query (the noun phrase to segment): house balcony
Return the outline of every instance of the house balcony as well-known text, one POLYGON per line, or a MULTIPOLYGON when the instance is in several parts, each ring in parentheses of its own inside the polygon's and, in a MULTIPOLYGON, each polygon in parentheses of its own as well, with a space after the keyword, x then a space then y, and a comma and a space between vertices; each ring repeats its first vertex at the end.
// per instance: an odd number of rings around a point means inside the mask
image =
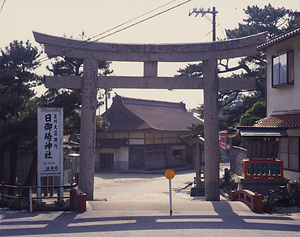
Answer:
POLYGON ((254 178, 283 178, 283 161, 265 160, 243 160, 242 164, 243 176, 245 178, 249 177, 254 178))

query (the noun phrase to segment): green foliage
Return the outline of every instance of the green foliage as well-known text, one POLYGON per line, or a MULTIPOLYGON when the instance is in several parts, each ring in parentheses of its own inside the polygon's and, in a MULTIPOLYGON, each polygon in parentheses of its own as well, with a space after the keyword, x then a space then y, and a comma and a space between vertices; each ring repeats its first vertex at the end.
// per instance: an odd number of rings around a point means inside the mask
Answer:
MULTIPOLYGON (((41 97, 41 105, 48 107, 63 107, 64 111, 64 134, 80 134, 80 121, 81 95, 81 90, 53 89, 48 89, 46 93, 41 97)), ((48 65, 47 68, 53 75, 66 76, 83 76, 83 59, 78 59, 67 57, 57 57, 50 67, 48 65)), ((110 68, 111 61, 99 61, 98 66, 98 74, 105 76, 113 72, 110 68)), ((110 89, 106 89, 103 94, 99 89, 98 94, 98 100, 100 100, 98 106, 102 105, 104 101, 100 101, 104 98, 105 93, 109 93, 110 89)), ((98 129, 102 130, 105 123, 101 124, 98 124, 98 129)), ((80 36, 81 38, 85 38, 84 31, 80 36)))
POLYGON ((203 75, 202 68, 202 62, 198 64, 189 64, 183 69, 179 69, 177 72, 181 73, 178 75, 174 75, 177 77, 199 77, 203 75))
POLYGON ((237 188, 237 184, 233 178, 233 177, 229 175, 231 174, 228 174, 229 176, 224 175, 221 179, 220 177, 220 188, 224 190, 228 195, 229 198, 231 198, 231 191, 235 190, 237 188))
POLYGON ((81 104, 81 91, 79 90, 66 90, 48 89, 45 94, 41 97, 40 101, 41 106, 46 107, 63 107, 64 115, 64 134, 79 134, 80 132, 80 116, 79 112, 81 104))
MULTIPOLYGON (((295 27, 299 27, 300 17, 300 13, 298 12, 283 8, 275 8, 270 4, 262 8, 257 7, 259 6, 249 6, 245 9, 245 13, 248 17, 243 20, 243 23, 239 23, 238 27, 231 30, 226 28, 226 34, 229 39, 243 37, 263 32, 268 32, 268 39, 279 35, 295 27)), ((245 72, 243 76, 255 77, 257 81, 257 90, 248 97, 254 97, 255 101, 266 101, 266 97, 265 93, 266 89, 265 73, 266 63, 266 57, 265 53, 261 53, 253 57, 247 57, 242 59, 238 64, 243 68, 245 72)))
POLYGON ((236 134, 237 135, 233 135, 232 140, 232 146, 240 146, 240 142, 241 142, 240 136, 236 134))
POLYGON ((109 124, 109 121, 105 119, 105 118, 101 116, 97 116, 96 119, 96 131, 98 132, 102 132, 106 130, 109 124))
POLYGON ((32 119, 36 113, 36 98, 34 98, 34 92, 30 89, 42 80, 32 72, 35 69, 40 65, 37 59, 40 55, 36 47, 32 47, 28 40, 25 44, 21 41, 13 41, 5 50, 1 50, 0 61, 0 138, 1 136, 0 145, 6 148, 13 146, 27 148, 32 147, 32 143, 35 138, 34 131, 36 135, 36 118, 32 119))
POLYGON ((272 210, 269 204, 268 200, 268 196, 263 196, 262 199, 262 212, 269 213, 272 211, 272 210))
POLYGON ((279 8, 274 8, 270 3, 263 8, 259 8, 256 4, 256 6, 248 6, 245 12, 248 16, 248 18, 244 19, 244 24, 240 23, 236 29, 232 30, 226 30, 226 33, 229 38, 236 38, 267 31, 269 34, 269 38, 276 36, 286 31, 299 26, 300 19, 299 16, 299 12, 290 10, 283 7, 279 8))
MULTIPOLYGON (((73 75, 78 76, 82 76, 83 72, 82 67, 83 69, 83 59, 79 59, 67 57, 58 57, 60 58, 55 58, 53 63, 51 63, 51 67, 47 66, 46 68, 55 75, 66 76, 73 75)), ((111 63, 110 61, 99 61, 98 63, 99 75, 107 75, 112 73, 113 72, 109 67, 111 63)))
POLYGON ((238 126, 252 126, 256 123, 255 122, 265 117, 266 115, 266 103, 264 102, 257 102, 252 106, 253 107, 249 109, 241 116, 240 123, 239 122, 238 126))
POLYGON ((182 135, 180 136, 182 140, 183 139, 186 142, 188 142, 197 137, 200 135, 202 137, 204 137, 204 126, 201 124, 193 124, 187 128, 190 130, 190 133, 186 135, 182 135))
MULTIPOLYGON (((220 120, 220 130, 223 130, 227 127, 234 126, 239 122, 240 118, 247 110, 251 108, 253 104, 259 101, 266 101, 266 84, 265 77, 266 57, 265 53, 260 53, 253 57, 247 57, 240 59, 237 65, 233 66, 231 65, 230 60, 224 59, 219 61, 218 66, 219 74, 231 72, 242 71, 238 75, 232 74, 232 76, 249 77, 254 77, 257 82, 257 90, 247 94, 232 90, 219 92, 219 98, 220 112, 223 116, 220 120), (237 106, 237 101, 241 102, 241 105, 237 106)), ((300 25, 300 14, 299 12, 283 8, 275 8, 270 4, 261 9, 257 6, 249 6, 244 10, 247 16, 242 23, 239 23, 237 28, 233 29, 226 29, 227 38, 231 39, 243 37, 267 31, 268 33, 268 38, 274 37, 300 25)), ((188 64, 185 69, 178 69, 179 77, 198 77, 202 76, 202 63, 197 64, 188 64)), ((199 108, 200 116, 203 116, 203 108, 199 108)))
POLYGON ((8 45, 4 50, 1 50, 0 62, 1 78, 1 84, 8 87, 16 91, 24 93, 25 89, 36 86, 37 84, 41 82, 41 78, 31 72, 41 64, 36 59, 41 55, 37 48, 32 46, 29 41, 25 42, 15 40, 8 45))
MULTIPOLYGON (((37 132, 36 115, 36 105, 38 100, 34 96, 32 88, 41 82, 41 78, 32 72, 40 65, 37 59, 40 55, 36 47, 31 46, 29 42, 24 43, 21 41, 14 41, 2 51, 1 49, 0 62, 0 152, 0 163, 3 163, 4 155, 3 157, 4 151, 10 150, 10 163, 11 167, 10 178, 10 183, 14 185, 16 178, 17 164, 18 158, 17 153, 21 150, 29 152, 36 153, 36 136, 37 132)), ((3 173, 3 167, 1 167, 2 178, 5 178, 3 173)))
MULTIPOLYGON (((266 103, 264 102, 256 102, 253 106, 244 113, 241 117, 240 122, 238 125, 239 126, 252 126, 256 123, 255 122, 265 117, 266 115, 266 103)), ((248 139, 243 137, 240 142, 240 147, 247 148, 248 139)))

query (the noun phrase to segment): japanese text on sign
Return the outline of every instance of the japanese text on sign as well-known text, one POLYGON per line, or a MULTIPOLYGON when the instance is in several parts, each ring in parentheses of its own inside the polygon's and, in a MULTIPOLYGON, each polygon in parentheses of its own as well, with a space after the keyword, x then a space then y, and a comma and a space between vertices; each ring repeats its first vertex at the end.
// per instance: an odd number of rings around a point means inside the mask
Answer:
POLYGON ((39 145, 39 153, 40 169, 42 173, 47 174, 60 173, 60 164, 62 144, 62 138, 60 137, 61 131, 60 120, 61 112, 58 107, 58 110, 53 109, 41 108, 39 115, 39 129, 38 133, 39 145))

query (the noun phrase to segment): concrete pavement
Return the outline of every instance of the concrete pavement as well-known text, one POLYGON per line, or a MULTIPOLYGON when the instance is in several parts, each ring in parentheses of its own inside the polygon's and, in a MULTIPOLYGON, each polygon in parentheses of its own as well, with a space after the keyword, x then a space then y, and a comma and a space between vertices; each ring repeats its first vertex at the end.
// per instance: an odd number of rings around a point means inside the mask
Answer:
POLYGON ((190 198, 189 193, 190 186, 187 184, 192 180, 194 175, 193 171, 177 171, 172 184, 173 213, 170 217, 168 183, 161 173, 152 174, 104 173, 96 174, 95 181, 95 200, 88 202, 89 211, 83 213, 69 212, 36 212, 32 213, 13 211, 6 209, 0 209, 0 236, 80 236, 84 235, 93 236, 168 236, 241 236, 270 236, 274 237, 291 236, 300 236, 300 219, 299 212, 292 213, 286 210, 276 214, 254 213, 244 204, 240 202, 232 202, 222 197, 220 202, 207 202, 201 198, 190 198))
POLYGON ((290 237, 299 236, 300 230, 300 219, 295 217, 281 214, 270 215, 268 214, 256 214, 251 212, 240 203, 236 202, 220 201, 222 202, 199 202, 199 206, 193 210, 187 210, 183 207, 170 216, 166 210, 144 210, 139 207, 132 210, 116 209, 91 211, 83 213, 67 212, 33 213, 12 211, 0 209, 1 222, 0 229, 0 236, 80 236, 84 235, 93 236, 182 236, 254 236, 277 237, 288 236, 290 237))

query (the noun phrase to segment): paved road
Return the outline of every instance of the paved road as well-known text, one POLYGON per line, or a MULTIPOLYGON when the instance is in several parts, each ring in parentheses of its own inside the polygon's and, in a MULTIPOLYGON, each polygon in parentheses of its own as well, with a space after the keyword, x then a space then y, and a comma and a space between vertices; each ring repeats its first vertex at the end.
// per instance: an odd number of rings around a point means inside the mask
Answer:
POLYGON ((107 174, 109 173, 98 174, 95 178, 95 201, 89 202, 89 211, 83 213, 67 212, 51 212, 47 213, 37 212, 33 213, 12 211, 7 209, 0 209, 0 236, 80 236, 84 235, 93 236, 173 236, 252 236, 281 236, 300 236, 300 217, 299 212, 284 211, 276 214, 255 214, 244 204, 240 202, 230 202, 223 198, 218 202, 208 202, 200 198, 191 198, 189 194, 190 186, 186 186, 193 180, 194 173, 190 171, 182 171, 177 173, 172 182, 173 204, 173 216, 169 212, 169 203, 168 182, 162 174, 122 173, 107 174))

